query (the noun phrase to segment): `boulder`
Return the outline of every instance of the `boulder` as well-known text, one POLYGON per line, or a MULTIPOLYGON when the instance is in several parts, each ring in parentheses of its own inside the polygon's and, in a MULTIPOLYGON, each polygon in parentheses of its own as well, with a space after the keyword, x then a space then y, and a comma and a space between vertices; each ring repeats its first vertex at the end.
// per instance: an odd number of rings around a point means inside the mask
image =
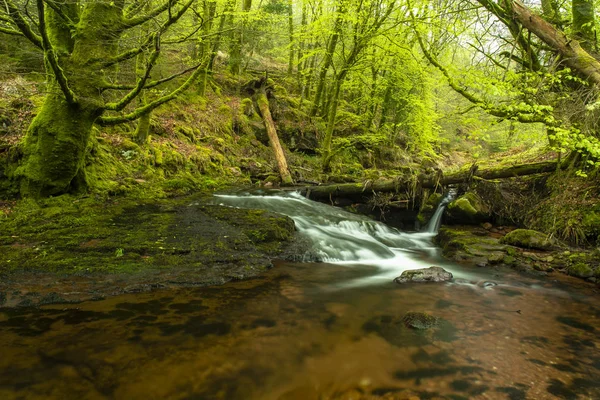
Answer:
POLYGON ((534 230, 524 229, 516 229, 503 237, 499 242, 523 248, 542 250, 551 250, 556 243, 545 234, 534 230))
POLYGON ((489 209, 475 193, 469 192, 467 193, 448 204, 446 214, 446 222, 453 224, 478 224, 486 221, 490 219, 490 214, 489 209))
POLYGON ((451 280, 453 277, 452 273, 449 272, 440 267, 432 266, 428 268, 410 270, 404 271, 400 276, 394 279, 394 282, 402 284, 402 283, 417 282, 441 282, 451 280))

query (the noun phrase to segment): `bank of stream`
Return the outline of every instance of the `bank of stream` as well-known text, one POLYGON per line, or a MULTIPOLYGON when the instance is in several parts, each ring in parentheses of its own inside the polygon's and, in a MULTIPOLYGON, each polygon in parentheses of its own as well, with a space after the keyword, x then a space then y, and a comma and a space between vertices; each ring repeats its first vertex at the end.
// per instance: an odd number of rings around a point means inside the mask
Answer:
MULTIPOLYGON (((274 268, 262 270, 250 280, 231 282, 223 286, 163 288, 141 293, 125 293, 95 301, 0 310, 0 339, 4 348, 0 360, 0 399, 84 398, 89 399, 271 399, 276 400, 373 399, 587 399, 600 398, 600 353, 596 341, 600 326, 600 311, 596 287, 571 277, 526 275, 498 264, 482 268, 450 262, 442 258, 429 233, 405 233, 333 207, 308 201, 294 194, 266 193, 230 194, 184 203, 193 214, 201 207, 259 207, 291 216, 304 243, 292 253, 280 253, 289 259, 274 261, 274 268), (439 265, 455 275, 451 282, 400 285, 391 281, 404 270, 439 265), (425 312, 437 318, 437 325, 419 331, 406 326, 401 318, 408 312, 425 312)), ((145 219, 131 219, 132 225, 145 219)))

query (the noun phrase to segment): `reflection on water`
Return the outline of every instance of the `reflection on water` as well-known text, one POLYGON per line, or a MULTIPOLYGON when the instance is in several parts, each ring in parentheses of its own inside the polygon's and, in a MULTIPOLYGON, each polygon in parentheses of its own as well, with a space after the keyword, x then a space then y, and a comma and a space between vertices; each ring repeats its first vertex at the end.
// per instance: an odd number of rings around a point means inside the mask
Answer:
MULTIPOLYGON (((48 306, 35 310, 0 310, 0 399, 163 399, 234 400, 513 399, 600 399, 599 296, 586 285, 575 290, 565 284, 518 275, 510 270, 472 269, 442 262, 430 241, 431 234, 404 234, 379 223, 328 206, 310 202, 292 195, 267 199, 268 208, 293 216, 301 233, 308 236, 331 264, 279 262, 260 279, 217 287, 175 290, 114 297, 108 300, 65 306, 48 306), (398 285, 392 282, 403 270, 438 264, 453 272, 453 283, 398 285), (401 321, 405 313, 426 312, 440 319, 439 327, 424 331, 410 330, 401 321)), ((248 206, 266 204, 260 196, 231 196, 218 199, 248 206)))
POLYGON ((597 342, 600 312, 596 305, 598 297, 580 288, 576 296, 565 286, 516 275, 510 271, 500 271, 503 279, 490 275, 477 282, 399 286, 390 282, 346 289, 337 288, 334 283, 370 275, 374 269, 365 267, 350 268, 333 264, 277 264, 264 278, 217 287, 129 295, 73 306, 48 306, 41 310, 0 312, 0 340, 3 346, 0 361, 0 399, 274 399, 287 400, 358 399, 595 399, 600 398, 600 353, 597 342), (424 311, 443 319, 438 328, 422 332, 408 329, 399 322, 407 311, 424 311))

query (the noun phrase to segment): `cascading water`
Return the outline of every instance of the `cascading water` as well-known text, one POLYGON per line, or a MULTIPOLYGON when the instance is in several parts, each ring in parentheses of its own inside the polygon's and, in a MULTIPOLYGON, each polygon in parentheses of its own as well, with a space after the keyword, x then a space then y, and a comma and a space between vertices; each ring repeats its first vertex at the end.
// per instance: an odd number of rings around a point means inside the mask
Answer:
MULTIPOLYGON (((313 250, 324 262, 354 266, 364 265, 377 267, 379 272, 373 276, 348 284, 351 285, 361 285, 370 281, 374 282, 397 277, 405 270, 423 268, 444 263, 437 249, 432 243, 434 232, 405 233, 364 216, 351 213, 335 207, 309 200, 296 193, 277 191, 262 191, 252 193, 220 194, 214 197, 214 203, 237 207, 265 209, 286 215, 294 220, 299 234, 309 239, 313 245, 313 250)), ((452 270, 452 266, 444 268, 452 270)))
POLYGON ((448 204, 453 201, 456 196, 456 189, 451 188, 448 192, 442 199, 439 204, 436 210, 432 216, 424 230, 426 233, 436 234, 440 228, 442 216, 445 209, 448 204))

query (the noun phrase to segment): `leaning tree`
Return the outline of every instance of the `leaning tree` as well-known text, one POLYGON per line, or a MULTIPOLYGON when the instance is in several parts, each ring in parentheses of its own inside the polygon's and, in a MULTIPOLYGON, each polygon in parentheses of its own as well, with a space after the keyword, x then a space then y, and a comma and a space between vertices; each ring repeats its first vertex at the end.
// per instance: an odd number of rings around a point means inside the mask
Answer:
MULTIPOLYGON (((36 0, 35 6, 10 0, 0 0, 3 5, 0 15, 0 33, 24 36, 44 55, 46 74, 46 93, 43 105, 29 126, 23 142, 23 156, 15 173, 20 182, 22 196, 43 197, 81 190, 87 186, 84 165, 85 154, 94 124, 109 125, 133 121, 174 98, 193 83, 201 72, 202 68, 190 68, 158 80, 152 80, 151 73, 158 61, 166 31, 181 20, 195 0, 166 0, 149 7, 150 0, 36 0), (131 106, 132 102, 148 89, 180 76, 185 72, 192 74, 179 85, 165 94, 138 104, 137 108, 131 106), (128 82, 114 81, 120 67, 139 59, 144 54, 144 65, 136 70, 135 78, 128 82), (123 40, 138 36, 138 40, 123 40)), ((187 33, 177 32, 185 37, 187 33)))

